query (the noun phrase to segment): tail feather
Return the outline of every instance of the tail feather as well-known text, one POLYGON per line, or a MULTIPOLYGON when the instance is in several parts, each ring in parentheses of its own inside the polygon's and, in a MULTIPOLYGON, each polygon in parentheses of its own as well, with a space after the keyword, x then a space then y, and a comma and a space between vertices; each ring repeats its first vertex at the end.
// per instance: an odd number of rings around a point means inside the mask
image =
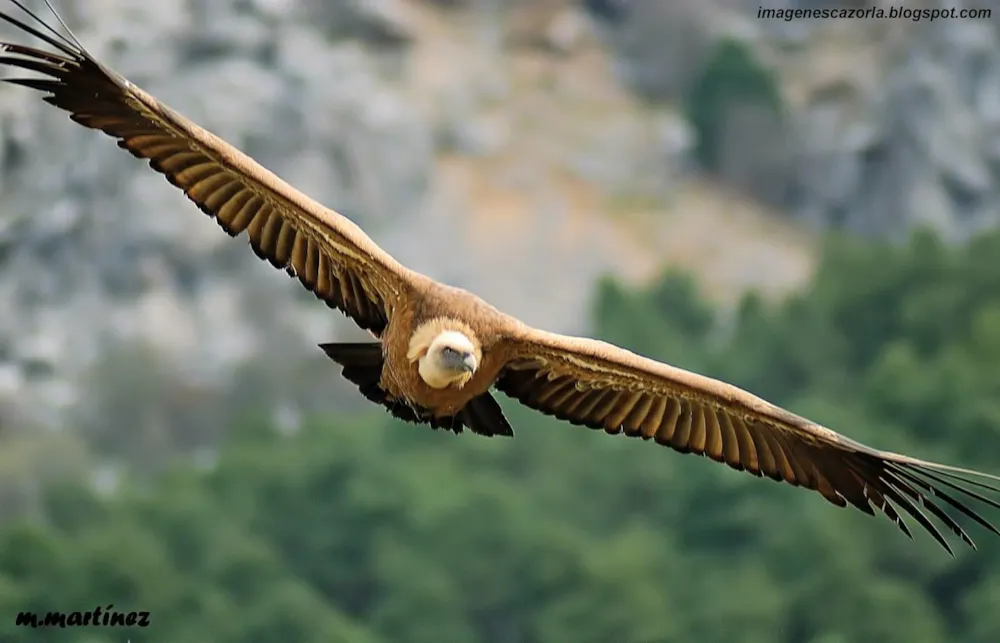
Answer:
POLYGON ((491 393, 487 392, 472 399, 460 413, 459 417, 475 433, 488 436, 498 436, 513 437, 513 430, 503 413, 502 409, 491 393))

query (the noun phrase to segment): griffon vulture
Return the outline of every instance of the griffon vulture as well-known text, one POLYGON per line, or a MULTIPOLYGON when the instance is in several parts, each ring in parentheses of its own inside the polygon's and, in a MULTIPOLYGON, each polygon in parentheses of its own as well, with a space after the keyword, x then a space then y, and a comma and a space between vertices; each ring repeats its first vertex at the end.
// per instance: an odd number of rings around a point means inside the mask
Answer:
POLYGON ((813 490, 838 507, 850 505, 873 516, 877 509, 912 537, 901 514, 908 514, 950 553, 939 524, 975 548, 965 530, 944 510, 946 506, 999 536, 1000 532, 966 503, 971 498, 997 509, 1000 505, 980 492, 1000 490, 984 481, 1000 481, 997 477, 870 448, 731 385, 655 361, 601 341, 559 335, 529 327, 465 290, 441 284, 396 262, 350 220, 306 196, 233 147, 165 105, 92 57, 72 34, 63 35, 13 0, 36 24, 32 26, 0 11, 0 18, 47 43, 49 50, 0 42, 0 64, 38 73, 40 77, 3 79, 45 93, 43 100, 69 113, 71 120, 114 137, 118 145, 162 174, 232 237, 245 232, 255 254, 295 277, 318 298, 347 315, 377 340, 369 343, 333 343, 320 346, 364 396, 404 421, 488 436, 513 436, 513 431, 490 391, 491 387, 537 411, 577 425, 651 440, 680 452, 703 455, 738 470, 813 490))

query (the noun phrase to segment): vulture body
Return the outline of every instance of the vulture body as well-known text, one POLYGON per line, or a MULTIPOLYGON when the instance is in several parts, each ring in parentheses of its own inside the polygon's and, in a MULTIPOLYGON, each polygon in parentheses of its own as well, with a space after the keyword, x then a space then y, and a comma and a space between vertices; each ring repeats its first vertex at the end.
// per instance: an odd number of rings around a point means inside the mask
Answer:
POLYGON ((22 20, 0 10, 0 18, 44 42, 46 49, 0 41, 0 65, 35 73, 35 77, 3 79, 44 93, 43 100, 68 113, 72 121, 115 137, 120 147, 145 160, 233 237, 245 232, 253 252, 276 267, 287 271, 328 306, 340 310, 373 336, 374 342, 325 344, 321 347, 365 397, 404 421, 460 432, 465 428, 485 436, 513 436, 512 429, 490 389, 498 391, 531 408, 573 424, 650 440, 683 453, 699 454, 751 474, 814 490, 836 506, 850 505, 871 515, 880 511, 910 536, 903 514, 909 515, 951 553, 939 524, 973 547, 974 543, 946 507, 1000 536, 998 530, 967 503, 971 499, 997 509, 1000 505, 981 492, 996 490, 997 477, 870 448, 726 383, 660 363, 600 341, 559 335, 531 328, 464 290, 441 284, 398 263, 349 220, 298 191, 230 145, 173 110, 93 58, 72 34, 62 35, 15 0, 9 0, 28 16, 22 20))

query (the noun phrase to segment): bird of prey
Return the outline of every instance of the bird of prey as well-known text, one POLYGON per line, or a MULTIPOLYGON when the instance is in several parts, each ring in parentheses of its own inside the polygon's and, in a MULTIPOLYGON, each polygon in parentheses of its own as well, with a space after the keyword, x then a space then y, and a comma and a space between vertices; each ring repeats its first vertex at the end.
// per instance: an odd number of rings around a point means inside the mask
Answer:
POLYGON ((276 267, 285 270, 327 305, 339 310, 374 337, 372 342, 322 344, 322 348, 366 398, 404 421, 459 432, 466 428, 483 436, 513 436, 513 431, 491 391, 495 389, 526 406, 572 424, 653 441, 681 452, 702 455, 732 468, 815 491, 837 506, 852 506, 871 515, 881 512, 912 538, 903 514, 910 516, 951 554, 942 526, 972 548, 976 545, 956 519, 961 514, 998 536, 1000 531, 970 506, 970 499, 1000 510, 984 492, 1000 492, 999 477, 871 448, 731 385, 646 358, 601 341, 560 335, 532 328, 467 291, 440 283, 398 263, 350 220, 306 196, 232 146, 175 111, 92 57, 60 19, 65 36, 15 0, 10 1, 28 15, 22 20, 0 11, 0 18, 46 43, 47 49, 0 41, 0 65, 38 73, 38 77, 2 79, 43 92, 45 101, 66 112, 73 121, 116 138, 118 146, 146 161, 233 237, 245 232, 253 252, 276 267))

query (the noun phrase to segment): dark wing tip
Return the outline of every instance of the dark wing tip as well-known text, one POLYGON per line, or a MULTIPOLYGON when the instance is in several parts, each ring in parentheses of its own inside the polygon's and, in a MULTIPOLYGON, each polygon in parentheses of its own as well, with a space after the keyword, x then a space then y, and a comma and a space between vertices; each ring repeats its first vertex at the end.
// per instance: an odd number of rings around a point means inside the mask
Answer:
POLYGON ((68 38, 52 27, 18 0, 10 0, 13 4, 23 12, 44 31, 38 29, 12 16, 6 12, 0 11, 0 19, 16 27, 21 30, 42 40, 51 46, 75 59, 89 58, 89 56, 84 48, 48 0, 44 0, 47 7, 60 24, 71 37, 68 38))
MULTIPOLYGON (((12 42, 0 42, 0 50, 8 55, 0 56, 1 65, 43 75, 35 78, 1 78, 3 82, 26 87, 48 94, 43 100, 59 107, 62 101, 60 94, 67 91, 74 92, 70 82, 71 74, 90 67, 101 71, 105 71, 80 45, 66 38, 16 0, 11 1, 41 27, 36 28, 4 11, 0 11, 0 19, 41 40, 56 51, 50 51, 12 42)), ((58 20, 63 20, 53 11, 58 20)))
POLYGON ((901 457, 897 458, 885 455, 863 454, 861 459, 854 463, 872 489, 875 497, 881 497, 881 501, 872 503, 912 538, 901 518, 894 510, 893 505, 908 514, 954 558, 955 554, 939 528, 931 518, 956 536, 960 541, 973 550, 979 549, 974 540, 951 514, 956 512, 977 523, 992 534, 1000 536, 1000 530, 991 522, 982 516, 969 502, 974 501, 1000 511, 1000 502, 977 490, 981 489, 991 493, 1000 494, 1000 486, 988 484, 975 477, 1000 481, 996 477, 970 470, 958 469, 901 457))

